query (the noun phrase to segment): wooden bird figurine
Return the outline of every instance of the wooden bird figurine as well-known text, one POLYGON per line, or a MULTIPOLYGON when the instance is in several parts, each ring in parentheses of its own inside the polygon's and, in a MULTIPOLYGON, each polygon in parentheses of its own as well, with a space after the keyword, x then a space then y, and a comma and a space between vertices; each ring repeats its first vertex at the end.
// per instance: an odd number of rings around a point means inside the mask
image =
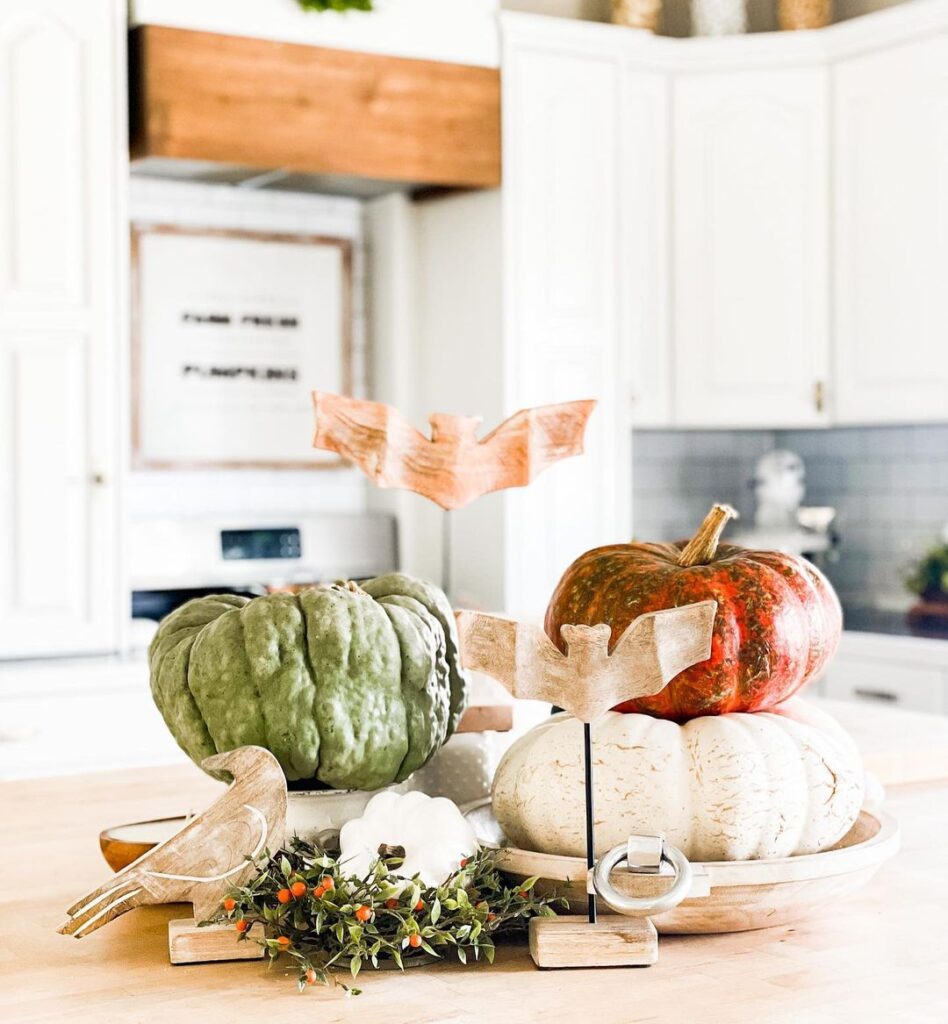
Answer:
POLYGON ((209 757, 201 763, 206 770, 228 772, 235 781, 218 800, 179 831, 71 906, 59 932, 81 938, 135 907, 148 904, 192 902, 197 920, 209 918, 219 907, 225 892, 247 880, 257 869, 247 857, 255 858, 267 850, 277 850, 284 840, 287 801, 285 776, 276 758, 268 751, 251 745, 209 757))
POLYGON ((561 625, 561 636, 567 646, 567 655, 562 654, 540 627, 484 613, 464 610, 456 612, 464 668, 482 672, 497 680, 515 697, 548 701, 565 709, 583 722, 589 722, 623 701, 657 693, 681 671, 709 657, 717 603, 712 599, 685 606, 643 614, 632 621, 620 637, 611 653, 608 648, 612 628, 608 625, 561 625))
POLYGON ((438 413, 430 415, 431 439, 418 432, 393 406, 317 391, 313 393, 316 423, 313 447, 334 451, 359 466, 372 481, 382 488, 404 488, 423 495, 447 510, 460 508, 484 493, 525 485, 552 463, 582 453, 585 427, 596 401, 576 401, 522 410, 511 416, 480 441, 475 435, 482 419, 438 413))

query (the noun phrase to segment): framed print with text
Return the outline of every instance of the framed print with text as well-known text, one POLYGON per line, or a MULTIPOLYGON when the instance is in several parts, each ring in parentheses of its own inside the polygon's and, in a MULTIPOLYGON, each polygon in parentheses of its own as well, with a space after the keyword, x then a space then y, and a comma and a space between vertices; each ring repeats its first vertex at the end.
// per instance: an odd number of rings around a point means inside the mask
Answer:
POLYGON ((351 241, 317 236, 149 225, 132 227, 133 416, 133 462, 139 468, 231 467, 314 467, 340 464, 338 457, 312 449, 313 413, 310 392, 317 389, 349 394, 352 384, 351 347, 351 241))

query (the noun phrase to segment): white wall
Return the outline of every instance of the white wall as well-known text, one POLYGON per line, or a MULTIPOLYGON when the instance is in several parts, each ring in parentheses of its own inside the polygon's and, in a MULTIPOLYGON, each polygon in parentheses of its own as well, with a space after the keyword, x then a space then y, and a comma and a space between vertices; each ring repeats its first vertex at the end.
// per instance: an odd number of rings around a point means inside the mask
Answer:
MULTIPOLYGON (((365 291, 365 255, 362 202, 351 198, 271 191, 255 191, 230 185, 187 183, 135 176, 131 177, 130 218, 133 223, 217 227, 312 233, 351 239, 353 243, 353 365, 354 393, 365 392, 366 370, 365 291)), ((126 507, 131 518, 215 515, 262 517, 324 511, 361 511, 366 505, 366 485, 359 471, 350 469, 278 470, 154 470, 129 472, 126 507)))

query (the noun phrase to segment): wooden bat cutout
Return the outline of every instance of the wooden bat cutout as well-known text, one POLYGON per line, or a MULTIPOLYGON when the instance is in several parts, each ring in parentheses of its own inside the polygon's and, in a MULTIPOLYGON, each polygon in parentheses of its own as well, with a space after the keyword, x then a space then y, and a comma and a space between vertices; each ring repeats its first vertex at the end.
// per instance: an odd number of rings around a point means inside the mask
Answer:
POLYGON ((710 657, 713 625, 718 602, 707 600, 685 606, 643 614, 631 622, 609 653, 610 626, 603 623, 591 626, 564 624, 560 633, 567 646, 567 655, 561 653, 541 628, 494 615, 464 610, 456 612, 464 668, 485 673, 498 681, 515 697, 547 701, 564 708, 582 722, 590 722, 622 701, 654 695, 683 670, 710 657))
POLYGON ((208 919, 219 907, 225 892, 249 879, 257 869, 248 856, 255 858, 268 849, 275 852, 284 843, 287 799, 285 775, 272 753, 257 746, 247 746, 209 757, 202 762, 202 768, 231 773, 235 781, 219 799, 170 838, 148 852, 67 909, 67 920, 58 931, 81 938, 137 906, 178 902, 192 902, 196 920, 208 919))
POLYGON ((313 392, 316 426, 313 447, 332 451, 355 463, 378 487, 407 489, 425 496, 447 510, 460 508, 485 493, 526 485, 554 462, 582 453, 584 431, 596 400, 573 401, 518 411, 481 440, 475 436, 482 419, 438 413, 430 415, 431 439, 414 428, 395 408, 384 404, 317 391, 313 392))

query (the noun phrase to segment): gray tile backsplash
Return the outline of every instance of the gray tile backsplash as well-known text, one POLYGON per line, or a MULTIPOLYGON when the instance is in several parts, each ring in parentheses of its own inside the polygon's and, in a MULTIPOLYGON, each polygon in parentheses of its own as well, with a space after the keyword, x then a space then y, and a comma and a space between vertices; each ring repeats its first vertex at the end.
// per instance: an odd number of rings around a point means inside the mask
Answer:
POLYGON ((825 567, 844 602, 893 606, 911 603, 901 583, 908 564, 937 540, 948 519, 948 426, 927 426, 775 431, 710 431, 640 430, 633 437, 633 507, 635 536, 642 539, 681 538, 691 533, 713 500, 727 501, 736 506, 745 522, 753 519, 754 501, 749 484, 756 459, 776 446, 797 452, 806 462, 807 504, 834 506, 838 511, 836 523, 841 540, 837 558, 825 567))

